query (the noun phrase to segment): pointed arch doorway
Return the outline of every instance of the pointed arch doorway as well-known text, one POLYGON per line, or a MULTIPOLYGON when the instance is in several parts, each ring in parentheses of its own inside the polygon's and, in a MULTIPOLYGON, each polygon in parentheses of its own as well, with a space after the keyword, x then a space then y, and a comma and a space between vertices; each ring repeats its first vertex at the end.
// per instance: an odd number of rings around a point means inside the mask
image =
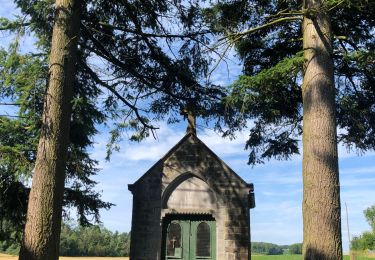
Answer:
POLYGON ((161 259, 169 260, 173 259, 188 260, 216 260, 216 220, 210 215, 198 215, 176 214, 171 215, 167 215, 163 221, 163 247, 162 251, 165 256, 161 259))

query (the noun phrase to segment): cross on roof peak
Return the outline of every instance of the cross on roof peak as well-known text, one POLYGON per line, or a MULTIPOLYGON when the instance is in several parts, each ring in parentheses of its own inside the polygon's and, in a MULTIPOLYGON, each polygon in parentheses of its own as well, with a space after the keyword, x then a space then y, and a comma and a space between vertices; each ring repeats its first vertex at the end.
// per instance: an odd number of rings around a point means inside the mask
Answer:
POLYGON ((185 108, 181 109, 183 110, 181 111, 184 116, 185 120, 186 118, 188 122, 188 125, 186 131, 187 135, 189 133, 196 135, 196 118, 193 112, 189 109, 185 107, 185 108))

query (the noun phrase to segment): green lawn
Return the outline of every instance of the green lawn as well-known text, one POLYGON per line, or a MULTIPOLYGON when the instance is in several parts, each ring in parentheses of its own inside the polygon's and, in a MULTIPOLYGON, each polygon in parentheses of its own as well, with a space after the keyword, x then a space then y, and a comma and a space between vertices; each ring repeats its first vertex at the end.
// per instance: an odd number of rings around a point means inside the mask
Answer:
MULTIPOLYGON (((252 255, 252 260, 302 260, 302 256, 300 255, 252 255)), ((360 257, 355 258, 358 260, 374 260, 374 258, 360 257)), ((349 256, 344 256, 344 260, 349 260, 349 256)))
MULTIPOLYGON (((374 260, 374 258, 370 258, 361 256, 357 256, 356 259, 357 260, 374 260)), ((344 256, 344 260, 349 260, 349 256, 344 256)))

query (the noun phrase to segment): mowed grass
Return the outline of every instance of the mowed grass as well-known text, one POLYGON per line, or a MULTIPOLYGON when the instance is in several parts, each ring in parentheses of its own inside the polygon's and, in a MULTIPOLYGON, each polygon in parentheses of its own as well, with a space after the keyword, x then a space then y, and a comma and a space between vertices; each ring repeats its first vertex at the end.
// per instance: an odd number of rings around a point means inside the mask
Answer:
MULTIPOLYGON (((253 255, 252 258, 252 260, 302 260, 302 256, 300 255, 253 255)), ((365 257, 357 256, 356 260, 374 260, 375 258, 369 258, 365 257)), ((349 256, 344 256, 344 260, 349 260, 349 256)))

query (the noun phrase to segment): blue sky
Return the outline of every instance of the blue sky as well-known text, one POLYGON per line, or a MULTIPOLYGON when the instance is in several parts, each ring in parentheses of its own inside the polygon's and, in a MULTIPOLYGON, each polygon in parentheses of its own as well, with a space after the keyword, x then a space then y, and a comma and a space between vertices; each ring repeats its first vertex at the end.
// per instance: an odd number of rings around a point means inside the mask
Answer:
MULTIPOLYGON (((288 244, 302 241, 302 212, 301 208, 302 192, 302 156, 295 156, 289 161, 271 161, 263 165, 259 165, 252 168, 246 164, 248 152, 243 149, 248 135, 246 131, 238 134, 238 138, 232 141, 223 138, 208 128, 198 127, 198 137, 203 141, 233 169, 246 181, 254 183, 256 200, 256 208, 251 211, 252 240, 270 242, 280 244, 288 244)), ((91 151, 93 157, 99 160, 101 171, 95 178, 99 183, 96 188, 101 191, 103 200, 117 204, 108 211, 101 211, 101 219, 106 227, 112 230, 129 231, 131 223, 132 201, 132 195, 127 189, 127 185, 134 182, 185 135, 185 121, 175 125, 169 125, 160 121, 157 141, 151 137, 139 143, 122 142, 120 152, 114 153, 109 163, 104 160, 105 156, 106 143, 108 139, 108 129, 101 128, 101 133, 95 137, 95 144, 91 151)), ((360 156, 355 153, 348 153, 345 148, 339 146, 339 163, 340 169, 342 212, 342 228, 344 251, 348 251, 348 239, 345 208, 344 202, 348 205, 350 232, 352 236, 370 229, 363 215, 363 210, 375 203, 375 153, 373 152, 360 156)), ((211 79, 219 84, 225 84, 237 77, 241 71, 241 67, 235 59, 228 64, 229 70, 223 64, 214 72, 211 79)), ((12 2, 8 0, 3 0, 0 6, 0 16, 11 17, 17 13, 12 2)), ((11 37, 0 31, 0 46, 5 46, 11 37)), ((27 50, 32 48, 32 40, 24 39, 22 49, 27 50)), ((4 110, 0 105, 0 115, 4 110)))

